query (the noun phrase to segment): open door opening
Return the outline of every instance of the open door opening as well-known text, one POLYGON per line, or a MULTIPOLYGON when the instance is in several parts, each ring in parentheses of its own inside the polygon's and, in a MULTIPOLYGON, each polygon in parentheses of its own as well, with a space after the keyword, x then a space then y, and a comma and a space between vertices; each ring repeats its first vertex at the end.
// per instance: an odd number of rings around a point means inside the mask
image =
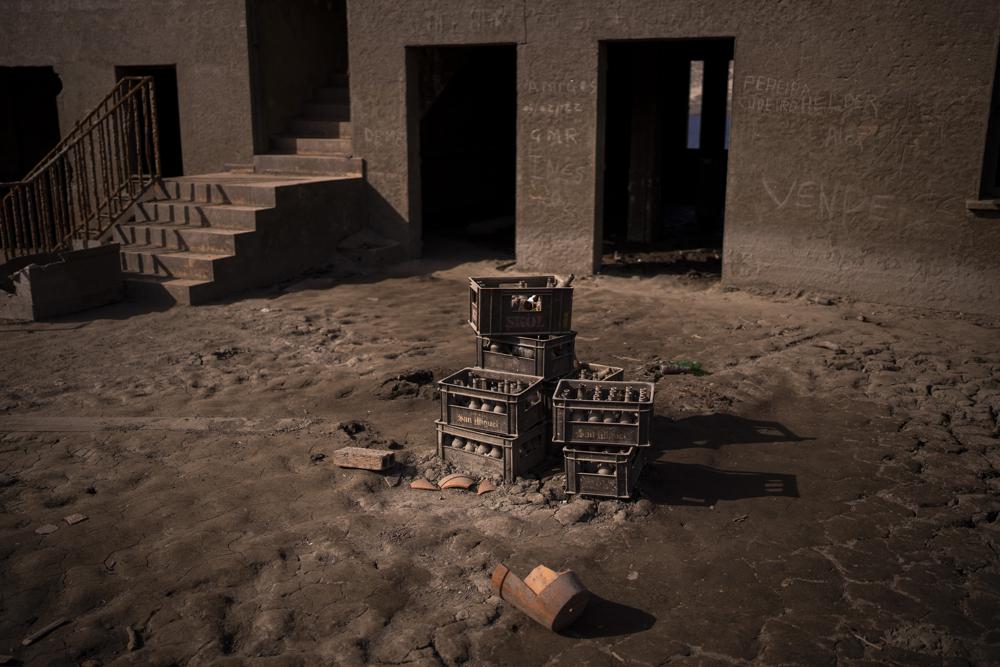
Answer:
POLYGON ((601 45, 604 62, 604 108, 603 245, 602 271, 684 272, 720 273, 726 181, 731 118, 733 38, 715 39, 606 42, 601 45))
POLYGON ((247 0, 247 21, 252 95, 255 153, 310 153, 350 152, 349 140, 341 134, 338 124, 349 116, 349 68, 347 0, 247 0), (342 139, 339 146, 329 139, 342 139))
POLYGON ((163 178, 183 175, 183 161, 181 141, 181 132, 176 65, 150 65, 148 66, 119 66, 115 67, 116 81, 128 77, 148 76, 153 78, 155 90, 161 171, 163 178))
POLYGON ((52 67, 0 67, 0 88, 4 93, 0 98, 0 198, 7 192, 4 184, 21 180, 60 141, 60 133, 57 98, 62 89, 62 83, 52 67))
POLYGON ((419 215, 424 251, 432 253, 456 244, 471 245, 494 256, 513 257, 515 249, 516 127, 516 47, 512 45, 415 47, 408 49, 408 104, 411 165, 411 211, 419 215))

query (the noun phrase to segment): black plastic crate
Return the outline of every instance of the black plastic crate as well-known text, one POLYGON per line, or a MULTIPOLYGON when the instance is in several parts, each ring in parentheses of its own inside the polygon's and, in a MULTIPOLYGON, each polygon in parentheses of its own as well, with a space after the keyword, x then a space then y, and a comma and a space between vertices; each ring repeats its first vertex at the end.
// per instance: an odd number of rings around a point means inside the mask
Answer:
POLYGON ((486 369, 537 376, 547 380, 562 377, 573 371, 575 360, 575 331, 566 334, 533 336, 477 336, 477 366, 486 369))
POLYGON ((558 382, 562 379, 591 379, 595 376, 599 376, 606 381, 620 381, 624 379, 624 370, 621 368, 592 363, 577 362, 574 369, 565 375, 560 377, 544 381, 542 388, 545 405, 551 415, 553 408, 553 399, 558 382))
POLYGON ((466 368, 438 382, 441 399, 441 421, 449 425, 508 436, 514 436, 527 432, 545 419, 546 413, 541 390, 541 377, 509 373, 478 368, 466 368))
POLYGON ((556 287, 557 280, 556 276, 533 276, 518 278, 505 277, 501 278, 479 277, 470 279, 469 323, 478 335, 532 335, 569 333, 571 328, 573 287, 556 287))
POLYGON ((494 435, 450 425, 437 420, 438 456, 463 471, 482 475, 487 477, 500 476, 508 483, 538 468, 545 458, 547 441, 547 422, 542 422, 522 436, 512 437, 494 435))
POLYGON ((632 498, 639 478, 646 461, 646 448, 633 446, 627 448, 567 445, 563 449, 567 493, 590 496, 624 499, 632 498))
POLYGON ((616 367, 593 363, 580 363, 563 379, 577 379, 599 381, 622 381, 624 378, 624 369, 616 367))
POLYGON ((552 401, 553 441, 568 444, 629 445, 644 447, 651 445, 651 421, 653 410, 654 384, 646 382, 596 381, 563 379, 557 385, 552 401))

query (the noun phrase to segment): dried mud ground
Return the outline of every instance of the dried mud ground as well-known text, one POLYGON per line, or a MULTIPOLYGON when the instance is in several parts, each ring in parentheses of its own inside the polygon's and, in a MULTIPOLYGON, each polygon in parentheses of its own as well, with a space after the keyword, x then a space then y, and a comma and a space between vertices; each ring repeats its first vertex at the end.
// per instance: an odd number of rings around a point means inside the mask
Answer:
POLYGON ((410 490, 412 476, 442 474, 434 462, 436 404, 433 379, 474 362, 474 337, 464 320, 467 276, 496 273, 494 263, 408 264, 378 278, 321 276, 217 305, 144 312, 127 303, 44 324, 0 324, 0 652, 28 665, 98 664, 741 665, 1000 664, 1000 442, 1000 334, 996 320, 838 301, 821 295, 728 291, 712 281, 674 276, 589 278, 577 282, 574 319, 580 359, 624 365, 631 379, 657 378, 658 360, 697 359, 709 373, 658 378, 654 449, 635 503, 564 501, 557 469, 488 495, 410 490), (537 564, 574 569, 597 597, 577 624, 561 635, 549 633, 491 594, 487 574, 501 560, 522 576, 537 564), (395 447, 403 477, 335 468, 328 456, 344 445, 395 447), (20 640, 60 618, 67 622, 28 647, 20 640), (89 518, 73 526, 62 519, 76 512, 89 518))

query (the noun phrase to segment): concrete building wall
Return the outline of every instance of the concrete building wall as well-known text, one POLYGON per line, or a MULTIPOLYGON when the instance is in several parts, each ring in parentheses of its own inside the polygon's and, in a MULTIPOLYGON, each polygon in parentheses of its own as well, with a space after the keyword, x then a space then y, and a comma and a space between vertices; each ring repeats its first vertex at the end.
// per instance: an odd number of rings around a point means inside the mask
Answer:
POLYGON ((365 159, 370 223, 377 231, 409 246, 412 255, 419 253, 421 233, 418 211, 411 210, 411 165, 418 161, 409 152, 407 121, 407 46, 465 44, 523 43, 525 31, 522 0, 470 4, 461 0, 409 3, 378 0, 371 2, 355 2, 348 0, 348 18, 351 110, 354 152, 365 159))
POLYGON ((531 270, 591 272, 597 265, 602 237, 599 218, 599 41, 604 40, 735 37, 733 126, 729 159, 723 279, 734 285, 767 284, 824 290, 873 300, 974 311, 1000 312, 1000 224, 968 213, 965 200, 977 199, 1000 23, 1000 6, 990 0, 928 3, 915 0, 773 3, 737 3, 721 0, 534 0, 530 3, 446 0, 406 4, 390 0, 348 2, 354 152, 366 160, 372 225, 419 250, 420 229, 410 208, 414 155, 408 155, 405 46, 516 42, 518 46, 518 131, 517 252, 519 266, 531 270))
POLYGON ((115 66, 176 64, 178 85, 184 169, 186 173, 217 171, 227 162, 249 162, 253 153, 250 86, 244 0, 174 0, 170 2, 148 2, 141 0, 0 0, 0 66, 53 66, 64 87, 58 99, 60 122, 64 133, 109 92, 116 82, 115 66))

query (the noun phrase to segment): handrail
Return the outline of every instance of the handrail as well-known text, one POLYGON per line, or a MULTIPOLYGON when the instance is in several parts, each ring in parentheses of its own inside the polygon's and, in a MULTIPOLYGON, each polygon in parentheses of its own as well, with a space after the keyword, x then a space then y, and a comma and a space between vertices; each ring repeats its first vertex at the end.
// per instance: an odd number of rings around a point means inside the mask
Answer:
POLYGON ((104 235, 161 176, 155 88, 151 77, 125 77, 20 182, 5 185, 11 188, 0 202, 0 255, 9 258, 65 249, 77 241, 93 241, 104 235))
POLYGON ((81 133, 89 129, 98 121, 94 121, 94 117, 110 102, 123 95, 127 95, 134 88, 150 77, 127 76, 119 80, 111 91, 89 112, 81 119, 76 122, 68 134, 47 153, 23 179, 26 181, 43 169, 48 162, 68 145, 76 142, 81 133))

